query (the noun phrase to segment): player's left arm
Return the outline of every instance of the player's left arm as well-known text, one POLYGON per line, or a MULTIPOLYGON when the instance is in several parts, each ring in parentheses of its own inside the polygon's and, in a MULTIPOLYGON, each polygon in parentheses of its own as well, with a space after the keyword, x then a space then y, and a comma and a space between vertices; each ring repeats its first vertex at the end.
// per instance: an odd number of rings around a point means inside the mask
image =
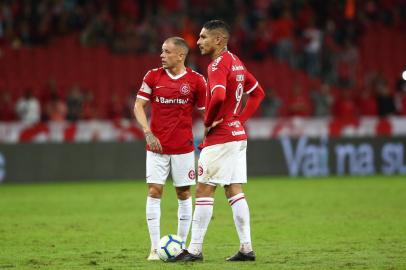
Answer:
POLYGON ((240 120, 243 125, 253 114, 257 109, 265 96, 264 90, 251 73, 247 72, 246 74, 246 78, 244 88, 246 94, 248 94, 248 98, 245 106, 243 110, 240 115, 240 120))

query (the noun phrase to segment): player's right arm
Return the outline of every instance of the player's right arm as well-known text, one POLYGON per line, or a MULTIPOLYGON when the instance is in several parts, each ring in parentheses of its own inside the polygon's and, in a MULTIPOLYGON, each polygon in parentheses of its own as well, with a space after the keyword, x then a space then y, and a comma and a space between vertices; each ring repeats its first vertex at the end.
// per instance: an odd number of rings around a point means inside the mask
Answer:
POLYGON ((208 89, 210 91, 211 95, 210 103, 208 104, 208 108, 206 108, 206 116, 204 122, 204 124, 208 132, 210 128, 212 128, 222 121, 222 119, 219 119, 218 115, 223 104, 225 100, 226 96, 227 76, 228 72, 224 65, 218 62, 216 66, 209 67, 208 72, 208 76, 209 80, 208 89))
POLYGON ((162 146, 158 138, 157 139, 151 130, 146 116, 145 109, 146 104, 149 102, 152 93, 152 89, 150 87, 147 82, 152 79, 150 77, 150 71, 145 76, 141 87, 137 95, 137 98, 135 102, 134 109, 134 114, 137 121, 143 129, 147 145, 152 152, 162 153, 162 146))
POLYGON ((138 122, 142 128, 143 129, 146 141, 151 151, 154 152, 161 153, 162 151, 162 147, 158 138, 155 137, 150 128, 147 119, 145 111, 145 107, 148 102, 149 101, 139 98, 137 98, 135 102, 134 109, 134 114, 138 122))
POLYGON ((147 105, 148 101, 140 98, 137 98, 135 102, 134 109, 134 114, 136 118, 137 121, 142 128, 144 132, 151 132, 146 115, 145 110, 145 106, 147 105))

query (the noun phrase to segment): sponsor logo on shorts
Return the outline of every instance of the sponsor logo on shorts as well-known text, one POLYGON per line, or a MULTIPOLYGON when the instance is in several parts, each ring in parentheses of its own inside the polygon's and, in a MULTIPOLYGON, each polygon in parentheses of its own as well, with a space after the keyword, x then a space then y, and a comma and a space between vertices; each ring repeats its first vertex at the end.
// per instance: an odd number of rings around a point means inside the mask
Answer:
POLYGON ((203 168, 200 164, 198 167, 198 176, 202 176, 203 174, 203 168))
POLYGON ((191 169, 188 174, 188 177, 192 180, 194 180, 196 176, 195 174, 195 170, 191 169))
POLYGON ((181 85, 180 88, 180 93, 183 95, 188 95, 190 92, 190 88, 189 84, 185 83, 181 85))

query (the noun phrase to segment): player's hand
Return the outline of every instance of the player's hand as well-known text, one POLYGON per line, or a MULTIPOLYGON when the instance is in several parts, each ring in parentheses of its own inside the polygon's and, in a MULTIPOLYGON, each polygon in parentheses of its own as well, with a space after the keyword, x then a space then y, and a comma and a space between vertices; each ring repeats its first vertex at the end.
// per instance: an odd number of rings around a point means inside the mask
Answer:
POLYGON ((216 121, 214 121, 210 128, 214 128, 215 127, 222 122, 223 122, 223 118, 221 119, 220 119, 216 121))
POLYGON ((203 140, 205 139, 207 135, 210 131, 212 129, 222 122, 223 122, 223 118, 221 119, 220 119, 216 121, 214 121, 210 127, 205 127, 203 140))
POLYGON ((203 142, 207 136, 208 133, 210 129, 210 127, 206 127, 205 126, 204 131, 203 142))
POLYGON ((145 133, 145 137, 147 144, 152 152, 161 153, 162 153, 162 147, 160 142, 158 138, 157 139, 151 131, 146 131, 145 133))

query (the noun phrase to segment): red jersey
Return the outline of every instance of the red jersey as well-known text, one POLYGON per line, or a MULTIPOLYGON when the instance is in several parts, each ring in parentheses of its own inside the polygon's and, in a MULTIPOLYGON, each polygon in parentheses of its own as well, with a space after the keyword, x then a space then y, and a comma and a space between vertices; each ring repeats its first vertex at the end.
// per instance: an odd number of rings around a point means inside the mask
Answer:
MULTIPOLYGON (((159 139, 162 146, 163 154, 181 154, 190 152, 194 150, 192 127, 192 114, 195 106, 201 110, 205 108, 204 105, 206 90, 206 82, 203 76, 189 68, 182 74, 175 76, 171 75, 168 71, 161 67, 148 71, 143 80, 142 85, 137 95, 137 97, 151 102, 151 115, 150 124, 152 133, 159 139)), ((148 146, 146 150, 150 150, 148 146)))
POLYGON ((203 144, 203 147, 216 144, 247 139, 245 131, 239 117, 240 115, 242 95, 250 93, 258 88, 258 82, 246 68, 240 59, 229 51, 225 51, 217 58, 210 63, 208 67, 208 84, 206 98, 206 115, 209 115, 209 105, 214 91, 226 91, 225 99, 219 111, 214 120, 216 121, 222 119, 224 120, 209 132, 203 144))

